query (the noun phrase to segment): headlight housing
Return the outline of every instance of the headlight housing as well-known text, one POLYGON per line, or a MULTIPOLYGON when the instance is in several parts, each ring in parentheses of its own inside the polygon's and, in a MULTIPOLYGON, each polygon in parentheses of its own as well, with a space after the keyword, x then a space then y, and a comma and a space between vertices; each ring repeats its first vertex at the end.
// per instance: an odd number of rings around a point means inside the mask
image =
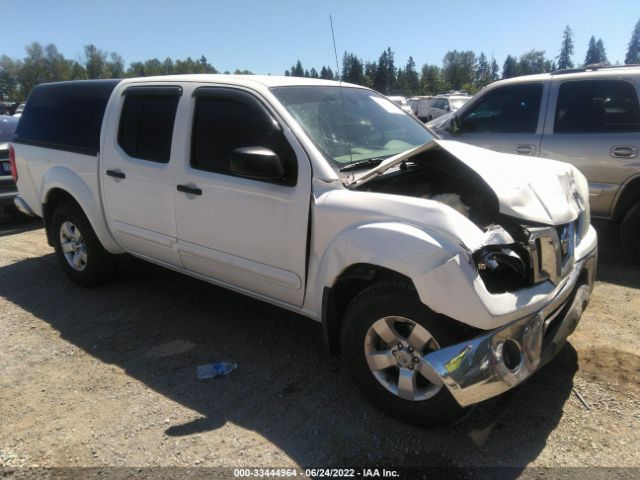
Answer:
POLYGON ((527 286, 529 282, 529 270, 527 267, 529 261, 527 253, 515 243, 510 245, 488 245, 480 249, 473 253, 473 257, 479 274, 489 292, 494 293, 502 293, 508 291, 512 291, 527 286))

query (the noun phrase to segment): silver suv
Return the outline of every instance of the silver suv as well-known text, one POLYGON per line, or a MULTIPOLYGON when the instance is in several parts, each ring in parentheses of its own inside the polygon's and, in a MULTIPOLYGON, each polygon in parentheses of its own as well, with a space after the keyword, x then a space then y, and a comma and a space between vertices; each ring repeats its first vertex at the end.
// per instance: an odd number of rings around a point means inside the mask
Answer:
POLYGON ((440 136, 470 143, 497 151, 549 158, 572 163, 581 170, 589 181, 592 216, 621 222, 621 235, 624 248, 640 264, 640 161, 638 157, 640 145, 640 66, 607 67, 590 66, 583 69, 564 70, 551 73, 519 77, 495 82, 481 91, 455 113, 430 122, 428 126, 440 136))

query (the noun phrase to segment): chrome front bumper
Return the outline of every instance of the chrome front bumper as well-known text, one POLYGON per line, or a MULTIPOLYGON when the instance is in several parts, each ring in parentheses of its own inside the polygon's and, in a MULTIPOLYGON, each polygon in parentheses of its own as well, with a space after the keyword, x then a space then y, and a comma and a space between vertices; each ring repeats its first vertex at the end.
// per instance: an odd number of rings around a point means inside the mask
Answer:
POLYGON ((576 327, 593 289, 597 265, 597 247, 592 252, 576 263, 565 284, 551 302, 537 312, 470 340, 432 352, 423 358, 436 372, 457 402, 463 406, 468 406, 496 396, 521 383, 543 365, 553 358, 576 327))

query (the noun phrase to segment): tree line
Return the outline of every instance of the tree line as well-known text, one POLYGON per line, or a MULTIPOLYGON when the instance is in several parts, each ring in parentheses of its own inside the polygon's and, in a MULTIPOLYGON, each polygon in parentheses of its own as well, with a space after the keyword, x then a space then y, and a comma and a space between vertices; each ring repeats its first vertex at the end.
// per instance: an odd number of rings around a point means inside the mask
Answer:
MULTIPOLYGON (((609 64, 603 40, 591 36, 583 63, 574 62, 574 42, 572 29, 568 26, 564 29, 559 55, 550 59, 545 56, 547 52, 533 49, 518 56, 507 55, 501 68, 495 58, 490 58, 483 52, 450 50, 444 55, 442 65, 425 64, 418 70, 414 59, 410 56, 405 66, 396 67, 394 53, 390 47, 384 50, 376 61, 365 61, 354 53, 344 52, 340 73, 329 66, 323 66, 319 69, 304 69, 300 59, 283 74, 291 76, 340 80, 369 87, 387 95, 433 95, 452 90, 466 90, 471 94, 497 79, 574 68, 580 65, 609 64)), ((168 58, 162 60, 155 58, 130 63, 128 68, 119 53, 102 50, 93 45, 85 45, 82 58, 75 60, 65 58, 53 43, 44 46, 36 41, 26 47, 26 56, 22 59, 15 59, 5 55, 0 55, 0 100, 23 101, 35 85, 45 82, 69 80, 135 77, 159 75, 195 73, 220 73, 203 55, 199 58, 174 59, 168 58)), ((640 19, 632 32, 625 59, 625 64, 640 64, 640 19)), ((238 70, 233 74, 253 74, 248 70, 238 70)))
MULTIPOLYGON (((0 99, 20 101, 24 100, 35 85, 45 82, 72 80, 117 78, 196 73, 219 73, 217 69, 209 63, 204 55, 199 58, 174 59, 168 58, 161 60, 154 58, 144 61, 132 62, 127 68, 123 59, 118 53, 104 51, 91 44, 84 46, 82 58, 78 60, 66 59, 53 43, 44 46, 37 42, 33 42, 26 47, 26 56, 22 59, 14 59, 4 55, 0 56, 0 99)), ((249 70, 237 70, 233 74, 252 74, 249 70)))
MULTIPOLYGON (((465 90, 472 94, 495 80, 519 76, 567 69, 596 64, 609 64, 603 40, 591 36, 583 63, 575 63, 573 58, 574 52, 573 30, 567 25, 563 33, 559 55, 550 59, 545 56, 547 52, 533 49, 518 56, 507 55, 501 69, 494 57, 489 58, 483 51, 478 55, 471 50, 463 51, 453 50, 446 52, 441 66, 429 64, 424 64, 418 72, 414 59, 410 56, 405 66, 396 67, 394 60, 394 52, 389 48, 383 51, 377 61, 365 61, 353 53, 345 52, 342 60, 341 75, 333 72, 330 67, 323 66, 319 74, 315 68, 304 69, 300 60, 283 73, 291 76, 332 79, 367 86, 387 95, 433 95, 452 90, 465 90)), ((640 19, 635 26, 629 42, 624 64, 640 64, 640 19)))

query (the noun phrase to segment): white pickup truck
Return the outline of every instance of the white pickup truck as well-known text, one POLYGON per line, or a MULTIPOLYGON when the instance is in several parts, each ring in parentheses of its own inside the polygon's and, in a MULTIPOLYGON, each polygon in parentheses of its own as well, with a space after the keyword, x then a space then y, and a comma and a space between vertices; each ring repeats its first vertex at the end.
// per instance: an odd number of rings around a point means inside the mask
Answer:
POLYGON ((255 297, 321 322, 330 351, 340 353, 354 380, 370 400, 390 414, 419 425, 448 424, 460 418, 471 406, 520 384, 554 356, 576 326, 592 292, 596 268, 597 236, 590 224, 587 181, 569 164, 499 153, 460 143, 435 139, 419 121, 373 90, 338 82, 269 76, 188 75, 134 79, 70 82, 39 85, 31 93, 12 144, 11 159, 20 193, 15 203, 23 212, 43 217, 47 237, 68 277, 80 285, 96 285, 114 276, 118 255, 127 253, 201 279, 255 297))

